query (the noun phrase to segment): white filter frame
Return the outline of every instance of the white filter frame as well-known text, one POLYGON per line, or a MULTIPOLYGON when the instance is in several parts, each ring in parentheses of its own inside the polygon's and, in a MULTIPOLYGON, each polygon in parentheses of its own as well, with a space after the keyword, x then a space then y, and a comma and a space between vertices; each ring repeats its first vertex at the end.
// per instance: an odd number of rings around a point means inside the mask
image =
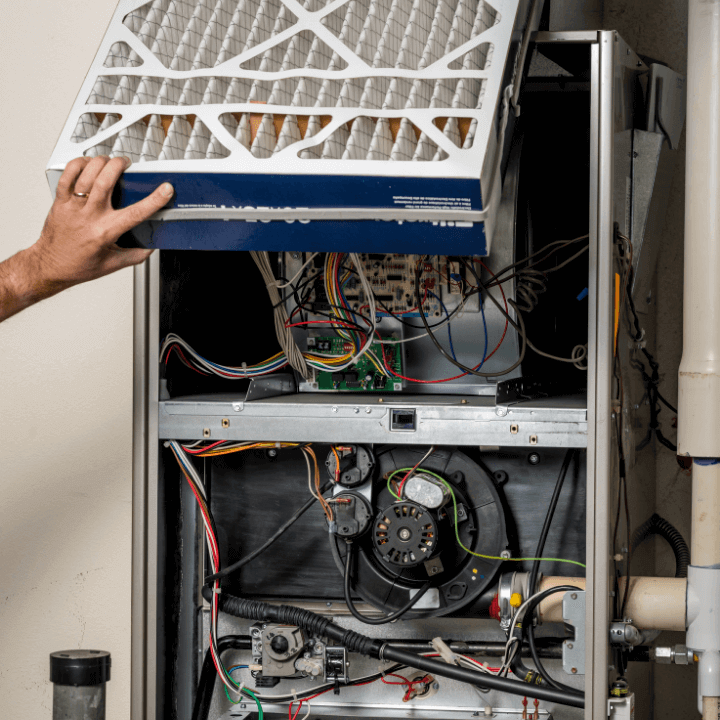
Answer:
POLYGON ((214 173, 411 177, 479 180, 489 152, 495 153, 494 129, 519 0, 376 0, 334 0, 315 12, 305 8, 319 5, 322 0, 244 0, 155 0, 151 3, 121 0, 48 164, 51 179, 73 158, 83 154, 129 155, 136 161, 131 172, 214 173), (308 30, 317 38, 308 55, 332 52, 329 69, 287 68, 290 47, 307 43, 308 30), (288 88, 297 81, 293 96, 301 98, 299 77, 306 86, 321 87, 315 102, 334 96, 331 91, 341 89, 333 103, 309 105, 288 104, 288 88), (267 97, 268 91, 286 104, 264 104, 265 115, 257 124, 248 149, 247 118, 262 116, 252 97, 267 97), (239 16, 252 23, 242 48, 228 39, 239 16), (411 90, 404 107, 387 108, 392 83, 411 90), (476 17, 470 39, 458 32, 461 14, 476 17), (231 13, 230 30, 220 43, 210 28, 215 18, 224 28, 231 13), (482 82, 476 107, 462 107, 462 98, 475 97, 466 87, 482 82), (249 91, 243 102, 227 102, 232 83, 249 91), (272 129, 271 117, 285 116, 277 139, 259 136, 272 129), (486 28, 476 19, 489 8, 494 12, 494 24, 486 28), (297 118, 306 118, 314 134, 300 137, 297 118), (458 124, 472 121, 461 148, 458 124), (361 24, 352 12, 354 7, 367 11, 361 24), (410 107, 425 90, 424 107, 410 107), (342 149, 331 148, 334 137, 345 143, 342 149), (155 28, 155 38, 143 34, 143 28, 155 28), (487 49, 490 56, 483 68, 478 68, 487 49), (387 129, 400 118, 393 137, 387 129), (444 130, 432 121, 445 117, 444 130), (140 13, 127 23, 122 21, 136 10, 140 13), (207 58, 223 59, 213 67, 207 58), (382 108, 376 100, 385 92, 382 108), (170 126, 163 130, 161 118, 170 126))

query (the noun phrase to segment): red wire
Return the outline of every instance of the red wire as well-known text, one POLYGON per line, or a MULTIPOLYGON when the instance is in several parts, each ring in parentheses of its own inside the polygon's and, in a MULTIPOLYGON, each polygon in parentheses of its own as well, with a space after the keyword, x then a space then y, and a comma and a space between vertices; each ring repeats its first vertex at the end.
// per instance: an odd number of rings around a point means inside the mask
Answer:
POLYGON ((169 359, 170 355, 173 350, 178 354, 185 365, 191 369, 203 375, 207 375, 211 374, 201 370, 196 367, 188 361, 183 352, 181 347, 175 344, 174 344, 169 347, 166 357, 165 362, 167 366, 169 359))
POLYGON ((422 461, 422 457, 421 460, 408 472, 400 483, 398 487, 398 496, 402 497, 402 490, 405 483, 408 478, 419 466, 422 461))
POLYGON ((224 440, 220 440, 209 445, 198 448, 192 449, 183 448, 186 452, 190 454, 194 454, 204 452, 224 443, 228 441, 224 440))
MULTIPOLYGON (((422 384, 437 384, 452 381, 470 374, 465 372, 455 376, 447 378, 435 380, 424 380, 407 377, 397 373, 388 366, 385 354, 385 349, 382 345, 383 363, 386 369, 394 376, 407 381, 422 384)), ((497 352, 505 339, 508 328, 509 322, 506 316, 504 330, 499 342, 490 354, 486 356, 484 363, 497 352)), ((501 284, 497 285, 500 289, 504 303, 506 312, 508 312, 508 306, 505 294, 501 284)), ((495 280, 496 277, 480 259, 480 263, 495 280)))
POLYGON ((291 324, 287 323, 285 325, 286 328, 288 328, 306 325, 329 324, 335 325, 335 324, 352 329, 361 334, 365 334, 361 331, 359 331, 355 325, 352 325, 344 321, 332 318, 334 319, 311 321, 305 321, 291 324))

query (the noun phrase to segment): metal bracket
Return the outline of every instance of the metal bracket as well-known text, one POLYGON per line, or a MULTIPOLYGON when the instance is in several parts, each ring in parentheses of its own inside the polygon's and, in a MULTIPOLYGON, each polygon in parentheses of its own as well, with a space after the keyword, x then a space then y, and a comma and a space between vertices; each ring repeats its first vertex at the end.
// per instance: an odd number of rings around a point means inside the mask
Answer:
POLYGON ((630 693, 622 698, 614 697, 608 698, 608 718, 611 720, 633 720, 634 716, 634 693, 630 693))
POLYGON ((529 400, 573 394, 579 393, 583 389, 575 382, 570 382, 566 379, 558 380, 549 380, 545 378, 537 378, 521 377, 496 383, 496 405, 509 405, 529 400))
POLYGON ((566 673, 573 675, 585 675, 585 618, 586 596, 585 591, 567 591, 563 597, 563 621, 574 629, 574 638, 563 642, 562 650, 563 656, 563 668, 566 673))
POLYGON ((288 373, 278 373, 264 377, 251 379, 246 398, 246 403, 263 398, 268 398, 290 394, 297 392, 297 387, 294 376, 288 373))
POLYGON ((615 621, 610 624, 610 643, 615 646, 629 649, 642 643, 643 639, 642 633, 629 621, 615 621))

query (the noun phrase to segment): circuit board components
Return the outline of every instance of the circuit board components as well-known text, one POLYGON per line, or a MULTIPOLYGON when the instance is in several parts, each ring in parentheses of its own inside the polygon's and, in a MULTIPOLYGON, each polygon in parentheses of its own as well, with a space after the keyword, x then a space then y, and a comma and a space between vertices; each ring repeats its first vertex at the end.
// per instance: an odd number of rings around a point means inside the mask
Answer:
MULTIPOLYGON (((318 391, 400 392, 403 387, 402 379, 398 376, 403 375, 402 356, 400 344, 385 344, 376 341, 357 361, 347 369, 335 371, 318 371, 317 376, 318 391)), ((307 339, 308 350, 320 355, 340 356, 353 350, 352 343, 338 336, 312 336, 307 339)))

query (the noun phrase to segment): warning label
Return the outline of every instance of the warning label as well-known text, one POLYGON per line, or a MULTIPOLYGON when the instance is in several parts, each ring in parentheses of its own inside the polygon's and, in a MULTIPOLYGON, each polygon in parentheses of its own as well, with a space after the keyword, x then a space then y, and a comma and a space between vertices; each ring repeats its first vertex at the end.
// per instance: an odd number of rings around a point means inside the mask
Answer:
POLYGON ((472 210, 471 198, 434 197, 422 196, 393 196, 394 205, 403 207, 407 209, 433 209, 456 210, 472 210))

